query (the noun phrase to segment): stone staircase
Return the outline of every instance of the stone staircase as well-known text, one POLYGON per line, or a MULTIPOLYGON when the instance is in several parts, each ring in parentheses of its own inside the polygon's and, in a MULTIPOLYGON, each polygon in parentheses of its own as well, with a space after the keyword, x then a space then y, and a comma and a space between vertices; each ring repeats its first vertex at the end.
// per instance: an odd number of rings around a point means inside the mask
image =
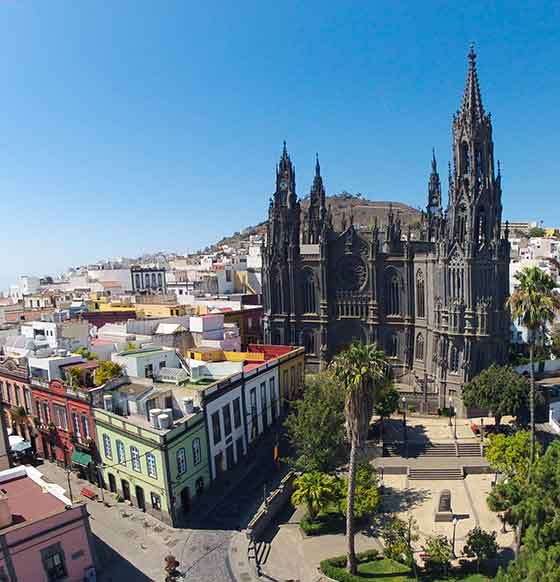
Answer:
POLYGON ((410 468, 408 475, 409 480, 424 480, 428 481, 439 480, 463 480, 464 478, 463 469, 451 467, 445 468, 446 467, 437 468, 433 468, 410 468))
POLYGON ((427 457, 432 458, 437 457, 441 458, 458 457, 482 457, 480 443, 476 442, 450 442, 448 443, 409 443, 407 448, 403 443, 390 443, 384 446, 383 451, 383 456, 388 457, 397 457, 420 458, 427 457))
POLYGON ((458 453, 460 457, 481 457, 481 447, 480 443, 474 442, 468 443, 458 443, 457 445, 458 449, 458 453))
POLYGON ((449 443, 409 443, 407 448, 403 443, 394 444, 392 443, 384 446, 384 456, 391 457, 391 456, 426 457, 438 457, 442 458, 449 457, 457 457, 457 450, 454 442, 449 443))

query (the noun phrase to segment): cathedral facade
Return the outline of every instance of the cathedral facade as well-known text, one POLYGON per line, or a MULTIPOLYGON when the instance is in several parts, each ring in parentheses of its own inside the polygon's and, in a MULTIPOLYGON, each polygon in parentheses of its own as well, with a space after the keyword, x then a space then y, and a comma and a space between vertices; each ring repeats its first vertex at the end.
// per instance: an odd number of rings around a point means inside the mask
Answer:
POLYGON ((352 218, 336 230, 327 203, 318 159, 307 212, 303 213, 296 192, 295 172, 285 145, 276 173, 276 188, 270 203, 267 237, 263 252, 263 293, 265 342, 305 346, 308 372, 320 371, 333 356, 354 340, 380 343, 393 366, 396 385, 417 408, 427 411, 452 404, 462 414, 461 386, 493 361, 499 364, 506 362, 511 319, 505 305, 509 290, 509 255, 508 228, 502 229, 501 180, 499 162, 495 171, 491 116, 483 108, 477 77, 476 56, 471 47, 464 99, 453 119, 453 162, 449 167, 447 208, 443 209, 441 184, 434 155, 428 185, 428 200, 418 234, 401 227, 399 216, 390 211, 386 224, 364 229, 355 227, 352 218))

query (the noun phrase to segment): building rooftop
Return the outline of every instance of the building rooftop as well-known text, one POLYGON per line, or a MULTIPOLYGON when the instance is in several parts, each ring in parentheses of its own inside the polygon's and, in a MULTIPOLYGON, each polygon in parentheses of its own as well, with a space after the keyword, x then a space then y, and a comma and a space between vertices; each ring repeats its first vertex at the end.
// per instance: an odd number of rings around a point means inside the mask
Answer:
POLYGON ((138 358, 163 352, 164 350, 161 348, 155 348, 151 349, 135 350, 120 352, 117 355, 120 357, 129 357, 138 358))
POLYGON ((72 502, 64 495, 64 491, 60 486, 43 481, 41 473, 33 467, 27 466, 20 466, 0 472, 0 491, 7 496, 7 501, 12 517, 12 523, 0 530, 16 525, 41 519, 55 513, 63 512, 67 506, 71 506, 72 502))

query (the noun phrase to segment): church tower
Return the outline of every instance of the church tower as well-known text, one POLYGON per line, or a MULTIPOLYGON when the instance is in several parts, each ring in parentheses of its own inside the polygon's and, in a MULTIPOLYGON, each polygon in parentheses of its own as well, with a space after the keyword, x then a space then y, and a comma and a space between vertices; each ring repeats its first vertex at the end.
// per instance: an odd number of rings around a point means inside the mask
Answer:
POLYGON ((299 261, 300 243, 300 205, 296 192, 295 170, 287 150, 286 142, 284 142, 282 155, 276 170, 276 189, 270 202, 266 244, 264 248, 263 265, 263 291, 267 308, 264 315, 265 341, 276 344, 296 344, 296 299, 294 290, 296 285, 296 273, 299 261))
POLYGON ((304 244, 319 244, 320 238, 327 215, 325 191, 321 174, 318 154, 316 158, 315 174, 310 193, 310 203, 307 215, 307 223, 304 232, 304 244))
POLYGON ((434 150, 432 150, 431 172, 428 185, 428 203, 426 207, 427 231, 427 240, 432 241, 437 237, 439 232, 442 218, 442 199, 440 178, 437 169, 437 164, 434 150))
MULTIPOLYGON (((461 384, 471 378, 491 362, 501 363, 505 358, 505 347, 509 334, 509 322, 505 306, 508 288, 509 243, 501 236, 501 175, 495 175, 491 116, 484 109, 480 92, 476 64, 476 55, 471 45, 466 83, 461 108, 453 117, 453 162, 449 178, 449 196, 445 227, 437 238, 440 289, 436 305, 436 321, 439 333, 434 351, 439 367, 438 375, 443 385, 443 398, 442 405, 446 405, 446 385, 450 396, 459 392, 461 384)), ((435 180, 433 171, 429 186, 435 190, 435 180)))

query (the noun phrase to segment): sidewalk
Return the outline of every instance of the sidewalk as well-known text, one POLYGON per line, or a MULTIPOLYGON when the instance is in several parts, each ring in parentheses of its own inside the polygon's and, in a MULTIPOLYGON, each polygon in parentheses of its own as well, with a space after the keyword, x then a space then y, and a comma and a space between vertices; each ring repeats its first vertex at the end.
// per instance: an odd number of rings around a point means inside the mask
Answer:
MULTIPOLYGON (((229 559, 234 578, 240 582, 261 582, 265 580, 276 582, 318 582, 324 579, 318 567, 323 559, 346 554, 346 539, 344 534, 314 536, 306 537, 299 527, 299 522, 305 513, 305 508, 299 507, 284 524, 274 525, 266 532, 258 549, 261 562, 261 578, 257 574, 254 559, 249 560, 248 553, 249 541, 244 532, 237 532, 233 535, 229 550, 229 559)), ((375 539, 359 533, 356 537, 356 548, 358 552, 370 549, 381 549, 380 543, 375 539)))

